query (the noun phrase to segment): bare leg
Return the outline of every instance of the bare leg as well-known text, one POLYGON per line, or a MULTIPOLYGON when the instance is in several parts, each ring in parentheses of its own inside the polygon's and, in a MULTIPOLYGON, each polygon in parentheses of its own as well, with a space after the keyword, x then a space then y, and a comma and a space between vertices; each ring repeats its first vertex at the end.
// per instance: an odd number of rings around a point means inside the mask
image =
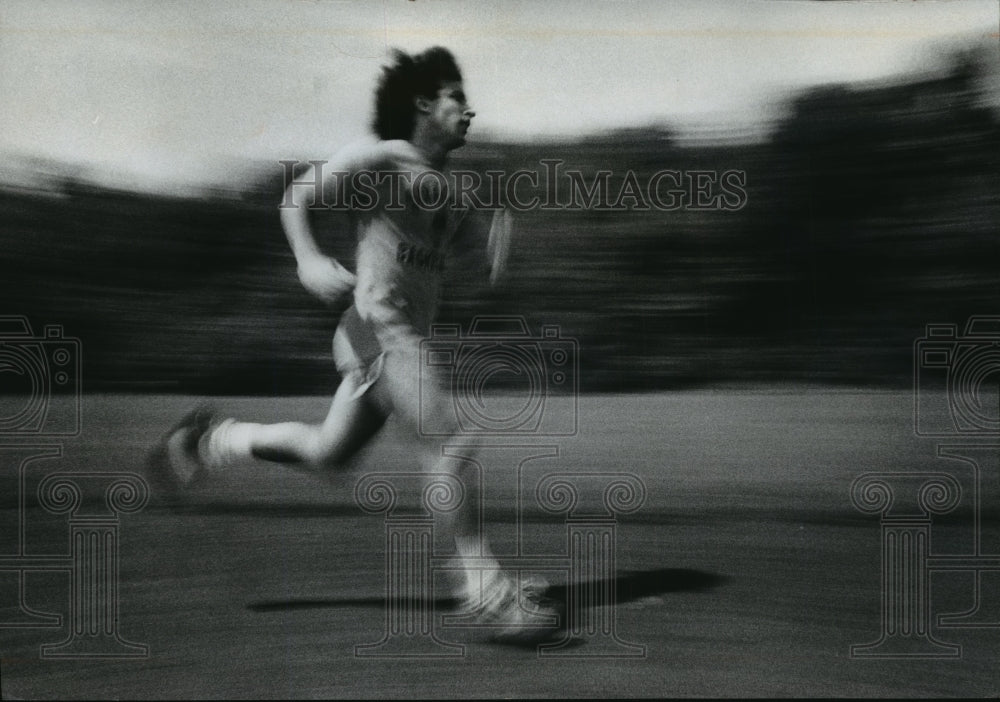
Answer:
POLYGON ((472 436, 457 435, 436 441, 426 441, 421 454, 421 468, 427 475, 442 474, 453 476, 459 480, 465 490, 464 499, 456 510, 442 513, 441 517, 443 528, 447 529, 463 547, 467 543, 471 548, 474 542, 477 554, 485 539, 482 529, 480 509, 481 496, 479 492, 481 479, 475 459, 477 443, 472 436))
POLYGON ((265 460, 298 465, 306 469, 321 470, 340 467, 369 441, 372 436, 383 426, 386 417, 368 401, 366 397, 351 398, 357 386, 353 376, 348 376, 339 386, 323 424, 308 424, 296 422, 262 425, 254 433, 251 444, 251 450, 254 456, 265 460))
POLYGON ((231 463, 250 456, 282 464, 311 473, 322 473, 342 467, 384 424, 386 415, 369 401, 368 396, 353 397, 359 380, 349 374, 339 386, 325 420, 320 424, 289 422, 265 425, 226 420, 205 440, 208 463, 216 465, 231 463))
POLYGON ((420 444, 420 465, 430 481, 442 473, 457 478, 464 488, 464 498, 456 510, 440 513, 441 525, 454 539, 458 557, 463 564, 460 588, 464 594, 479 591, 480 578, 499 574, 499 565, 491 551, 480 522, 480 504, 478 467, 474 461, 478 437, 463 433, 457 423, 453 398, 430 374, 433 369, 420 367, 419 339, 394 345, 387 355, 384 371, 376 385, 373 401, 380 406, 390 405, 414 431, 420 444), (424 435, 423 429, 428 426, 435 428, 435 436, 424 435), (450 432, 443 431, 451 425, 450 432))

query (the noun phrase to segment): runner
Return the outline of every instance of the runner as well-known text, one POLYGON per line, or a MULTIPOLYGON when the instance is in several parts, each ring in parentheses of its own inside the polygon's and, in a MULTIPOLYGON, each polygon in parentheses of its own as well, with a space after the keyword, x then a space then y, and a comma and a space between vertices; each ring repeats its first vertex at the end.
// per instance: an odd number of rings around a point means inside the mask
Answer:
MULTIPOLYGON (((342 378, 325 421, 319 424, 291 422, 270 425, 226 419, 219 422, 207 408, 193 411, 166 435, 150 459, 155 478, 176 492, 204 477, 257 458, 319 474, 339 469, 380 430, 390 413, 398 413, 419 436, 421 413, 434 412, 434 426, 452 426, 452 435, 442 440, 420 436, 423 470, 463 477, 470 463, 443 455, 442 446, 462 446, 474 451, 474 440, 459 430, 452 400, 442 378, 429 378, 432 367, 420 367, 420 342, 428 336, 438 308, 445 260, 465 230, 463 211, 450 205, 443 169, 450 151, 464 145, 474 112, 467 102, 459 69, 450 51, 436 46, 412 57, 398 50, 382 74, 375 95, 374 131, 377 138, 348 148, 325 165, 322 179, 324 203, 354 203, 357 243, 356 275, 319 250, 306 206, 281 209, 282 223, 297 262, 300 281, 314 296, 334 304, 353 290, 353 304, 342 317, 334 338, 334 358, 342 378)), ((479 531, 476 480, 464 480, 467 497, 449 519, 463 573, 460 595, 465 609, 496 630, 496 640, 529 641, 554 634, 555 628, 538 628, 539 616, 555 621, 555 610, 544 602, 539 587, 520 582, 502 570, 479 531)), ((493 280, 505 263, 509 234, 508 213, 496 211, 487 249, 493 280)), ((310 170, 288 189, 285 202, 317 180, 317 172, 310 170)))

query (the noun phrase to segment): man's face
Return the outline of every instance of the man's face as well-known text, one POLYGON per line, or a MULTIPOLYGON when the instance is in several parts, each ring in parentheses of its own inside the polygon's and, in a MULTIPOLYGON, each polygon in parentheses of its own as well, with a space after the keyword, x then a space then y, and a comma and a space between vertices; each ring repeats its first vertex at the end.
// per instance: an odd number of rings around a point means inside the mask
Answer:
POLYGON ((464 145, 467 131, 475 114, 467 102, 462 83, 457 81, 444 83, 437 93, 435 99, 429 102, 429 109, 428 116, 442 144, 450 150, 464 145))

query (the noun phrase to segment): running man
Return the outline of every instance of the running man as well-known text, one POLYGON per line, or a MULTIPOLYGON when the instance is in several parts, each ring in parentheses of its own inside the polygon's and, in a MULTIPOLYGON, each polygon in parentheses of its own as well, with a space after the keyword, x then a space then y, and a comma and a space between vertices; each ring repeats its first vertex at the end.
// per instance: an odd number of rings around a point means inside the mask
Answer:
MULTIPOLYGON (((375 93, 374 140, 345 149, 324 167, 323 190, 325 203, 349 203, 361 194, 356 174, 396 174, 382 179, 373 206, 354 210, 357 240, 356 275, 319 250, 306 206, 281 209, 282 223, 297 262, 299 279, 308 292, 331 304, 353 291, 353 304, 342 317, 334 338, 334 359, 342 377, 326 419, 319 425, 291 422, 269 425, 226 419, 218 422, 208 410, 195 410, 168 433, 151 458, 153 476, 172 489, 184 488, 203 477, 257 458, 319 474, 341 469, 379 430, 391 413, 398 413, 419 436, 420 412, 436 412, 435 425, 448 421, 453 435, 443 441, 421 437, 423 471, 462 477, 469 463, 442 455, 443 445, 473 447, 472 438, 461 433, 446 386, 426 382, 429 368, 420 369, 420 342, 429 336, 439 302, 445 256, 456 246, 463 213, 437 192, 416 192, 416 188, 447 184, 441 172, 451 151, 464 145, 474 112, 467 102, 459 69, 450 51, 437 46, 413 56, 398 51, 383 72, 375 93), (428 399, 428 388, 441 388, 428 399)), ((463 480, 468 499, 449 517, 463 574, 460 592, 465 608, 496 629, 500 640, 524 641, 555 633, 538 628, 539 615, 554 615, 539 593, 502 570, 478 530, 476 480, 463 480)), ((504 265, 510 228, 503 226, 507 213, 497 210, 487 247, 492 280, 504 265)), ((317 180, 312 169, 290 186, 284 203, 317 180)))

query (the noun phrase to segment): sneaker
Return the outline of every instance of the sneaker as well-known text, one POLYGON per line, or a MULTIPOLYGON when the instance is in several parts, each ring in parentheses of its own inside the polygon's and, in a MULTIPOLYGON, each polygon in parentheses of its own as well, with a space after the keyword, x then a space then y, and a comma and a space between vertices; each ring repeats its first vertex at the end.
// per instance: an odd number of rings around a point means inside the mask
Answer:
POLYGON ((531 645, 552 640, 564 627, 564 614, 556 601, 546 596, 547 584, 543 579, 526 579, 519 585, 507 576, 500 576, 492 584, 483 588, 482 592, 466 598, 464 611, 474 612, 477 625, 492 629, 490 637, 493 642, 517 645, 531 645))
POLYGON ((214 412, 210 407, 200 406, 187 414, 173 427, 167 432, 154 448, 148 460, 149 476, 161 495, 172 501, 178 499, 181 492, 191 487, 205 478, 209 473, 199 453, 199 442, 214 425, 214 412))

